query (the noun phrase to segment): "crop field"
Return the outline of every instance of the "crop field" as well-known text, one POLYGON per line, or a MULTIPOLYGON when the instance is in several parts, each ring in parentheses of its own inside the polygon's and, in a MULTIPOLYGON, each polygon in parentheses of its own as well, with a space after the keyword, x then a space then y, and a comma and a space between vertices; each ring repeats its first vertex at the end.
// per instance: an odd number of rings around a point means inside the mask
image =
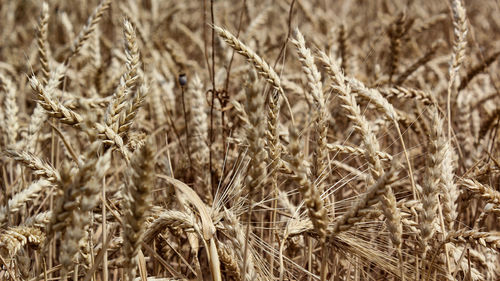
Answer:
POLYGON ((456 281, 500 280, 500 20, 500 1, 488 0, 336 0, 208 0, 186 1, 154 0, 10 0, 0 0, 0 280, 17 281, 182 281, 362 281, 456 281))

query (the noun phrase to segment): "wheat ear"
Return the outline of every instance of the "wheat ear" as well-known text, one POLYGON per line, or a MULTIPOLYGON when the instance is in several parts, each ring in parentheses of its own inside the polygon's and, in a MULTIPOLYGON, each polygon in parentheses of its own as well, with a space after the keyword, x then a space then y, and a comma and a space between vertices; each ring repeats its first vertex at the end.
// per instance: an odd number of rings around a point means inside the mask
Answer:
POLYGON ((267 154, 265 148, 265 127, 263 107, 264 107, 264 97, 259 92, 257 85, 257 77, 256 73, 251 71, 249 77, 245 91, 246 93, 246 111, 248 114, 248 119, 249 123, 246 127, 246 138, 249 144, 248 153, 250 156, 250 160, 248 174, 246 178, 246 186, 249 192, 251 201, 257 192, 261 193, 265 190, 257 190, 258 186, 262 186, 263 181, 266 176, 266 162, 267 154))
POLYGON ((143 104, 149 92, 149 87, 147 82, 143 80, 143 82, 137 90, 132 100, 128 102, 127 106, 119 121, 119 125, 118 132, 120 134, 126 134, 129 130, 132 125, 135 118, 140 108, 143 104))
POLYGON ((500 55, 500 52, 497 51, 486 58, 480 63, 472 67, 467 73, 461 80, 457 90, 460 92, 461 90, 465 89, 474 78, 475 77, 479 74, 487 69, 491 64, 495 62, 500 55))
POLYGON ((311 94, 316 103, 316 115, 315 127, 317 143, 315 147, 315 177, 319 179, 316 187, 321 195, 325 187, 321 178, 324 173, 328 173, 328 151, 326 148, 328 129, 328 125, 327 120, 329 116, 327 105, 327 100, 323 92, 323 88, 321 80, 321 75, 316 66, 310 50, 306 47, 304 38, 300 31, 297 28, 295 32, 297 38, 291 42, 296 46, 299 56, 299 60, 302 64, 302 70, 306 75, 308 82, 308 86, 311 94))
MULTIPOLYGON (((337 144, 329 144, 331 143, 325 145, 327 149, 336 153, 342 153, 359 156, 363 156, 367 154, 366 150, 360 147, 356 147, 352 146, 337 144)), ((380 160, 387 161, 391 161, 394 157, 388 153, 381 151, 377 151, 377 156, 380 160)))
POLYGON ((7 141, 8 145, 15 146, 19 128, 18 115, 18 108, 16 98, 16 88, 8 77, 0 73, 0 90, 5 93, 5 97, 4 104, 5 107, 4 124, 7 137, 7 141))
POLYGON ((254 66, 258 73, 268 81, 274 88, 277 91, 281 94, 284 94, 279 77, 274 70, 270 67, 266 61, 265 61, 252 50, 244 44, 241 41, 226 30, 217 26, 213 26, 214 29, 218 34, 226 43, 240 54, 247 58, 248 61, 254 66))
POLYGON ((389 66, 389 83, 392 83, 392 79, 394 75, 397 71, 397 68, 399 63, 401 48, 401 39, 405 33, 405 29, 406 15, 403 11, 397 17, 390 27, 388 32, 390 39, 389 66))
POLYGON ((49 7, 47 3, 43 1, 41 14, 38 26, 37 27, 37 42, 39 59, 41 67, 42 73, 42 81, 45 86, 48 82, 50 70, 49 63, 49 45, 47 37, 48 26, 49 16, 49 7))
POLYGON ((195 174, 195 186, 196 190, 206 193, 210 202, 213 198, 211 189, 207 188, 210 183, 210 174, 208 170, 208 157, 209 153, 208 140, 208 115, 206 110, 207 108, 203 88, 203 84, 198 75, 194 75, 193 79, 189 85, 188 93, 190 98, 191 116, 189 119, 190 124, 189 126, 192 131, 190 141, 191 139, 191 150, 193 157, 193 168, 200 173, 195 174))
POLYGON ((95 141, 90 146, 85 154, 86 162, 81 165, 76 175, 71 179, 64 175, 61 180, 64 194, 59 198, 53 211, 51 222, 48 231, 51 236, 57 231, 63 231, 63 235, 61 249, 60 260, 62 267, 61 276, 65 279, 72 266, 79 248, 80 241, 85 236, 85 228, 90 220, 88 212, 97 200, 96 195, 101 179, 96 177, 102 177, 106 170, 106 162, 99 161, 97 154, 100 145, 100 141, 95 141), (97 168, 101 170, 96 172, 97 168))
POLYGON ((437 109, 433 108, 432 113, 432 124, 429 139, 428 155, 426 162, 425 176, 423 180, 422 189, 422 210, 420 213, 420 238, 423 251, 422 257, 425 258, 426 253, 430 246, 428 242, 434 234, 435 230, 434 221, 435 223, 438 207, 438 191, 440 190, 441 174, 448 144, 443 134, 443 122, 440 117, 437 109))
POLYGON ((118 132, 119 127, 119 123, 118 121, 121 113, 126 106, 127 95, 132 91, 136 83, 139 78, 137 74, 140 66, 140 56, 137 43, 135 31, 129 21, 125 20, 123 25, 124 29, 125 48, 126 56, 126 70, 120 78, 120 81, 113 95, 113 100, 109 105, 105 117, 105 124, 113 129, 114 132, 118 132))
POLYGON ((9 149, 5 151, 7 155, 15 160, 20 162, 24 164, 24 165, 32 170, 33 174, 42 176, 51 182, 55 183, 59 182, 61 178, 59 172, 52 166, 38 157, 31 153, 30 152, 13 150, 9 149))
POLYGON ((57 100, 52 97, 46 90, 43 86, 41 82, 34 76, 29 78, 30 84, 32 88, 39 97, 38 103, 46 110, 49 115, 60 120, 60 122, 78 127, 80 126, 83 119, 80 114, 71 110, 63 105, 57 100))
POLYGON ((78 54, 83 47, 89 39, 96 28, 102 17, 104 13, 110 6, 112 0, 102 0, 87 20, 87 22, 73 42, 71 48, 72 52, 68 58, 68 61, 72 57, 78 54))
POLYGON ((124 251, 126 266, 126 276, 127 280, 132 281, 135 277, 136 257, 139 252, 144 233, 144 227, 146 215, 150 207, 151 202, 150 198, 154 182, 154 151, 150 139, 146 144, 139 149, 133 154, 128 171, 128 179, 125 190, 123 211, 125 214, 123 238, 124 240, 124 251))
POLYGON ((468 30, 467 26, 466 17, 466 11, 461 0, 450 0, 450 4, 452 9, 454 30, 455 40, 452 55, 450 59, 450 64, 448 72, 449 74, 449 78, 447 90, 447 108, 448 130, 448 139, 452 140, 451 139, 451 129, 452 131, 451 123, 451 103, 452 95, 454 95, 455 89, 455 81, 458 76, 458 72, 465 57, 466 45, 467 43, 466 38, 468 30))
POLYGON ((457 210, 457 200, 459 195, 459 191, 457 187, 454 179, 455 173, 455 163, 454 158, 455 154, 450 144, 447 144, 442 165, 442 170, 440 174, 440 190, 443 216, 448 230, 453 230, 454 222, 458 215, 457 210))
POLYGON ((45 239, 45 235, 40 229, 33 227, 19 226, 7 229, 0 232, 0 256, 8 258, 14 257, 21 248, 28 244, 38 246, 44 243, 45 239))
POLYGON ((482 184, 476 180, 470 179, 465 179, 461 181, 463 185, 476 196, 481 198, 487 202, 490 203, 495 204, 495 205, 500 207, 500 192, 486 185, 482 184))
MULTIPOLYGON (((343 106, 347 111, 349 115, 347 116, 355 123, 355 129, 361 133, 364 146, 366 150, 365 157, 369 164, 372 180, 368 183, 372 183, 377 180, 384 171, 382 167, 380 159, 378 155, 379 148, 379 144, 377 139, 365 118, 361 113, 353 94, 351 93, 350 88, 345 82, 345 78, 339 69, 336 64, 331 64, 332 70, 336 78, 338 85, 333 87, 339 94, 340 99, 344 102, 343 106)), ((387 219, 387 223, 391 234, 391 239, 394 245, 398 250, 400 255, 402 240, 402 228, 400 212, 396 205, 396 198, 390 185, 385 185, 385 195, 381 198, 383 212, 387 219)))
MULTIPOLYGON (((259 56, 251 49, 240 41, 240 40, 226 30, 217 26, 212 27, 224 41, 231 47, 240 54, 244 56, 252 65, 262 77, 264 77, 283 98, 288 108, 292 113, 291 107, 282 87, 280 78, 272 67, 264 60, 259 56)), ((293 115, 291 115, 292 123, 294 123, 293 115)))
POLYGON ((340 66, 345 75, 349 75, 348 58, 349 60, 349 48, 351 47, 348 40, 347 39, 347 33, 346 26, 345 24, 341 24, 339 28, 339 33, 337 42, 338 44, 338 51, 339 55, 338 55, 341 59, 341 64, 340 66))
MULTIPOLYGON (((30 152, 34 153, 37 148, 38 135, 44 124, 48 116, 47 112, 41 104, 37 103, 33 112, 28 128, 28 135, 25 141, 25 149, 30 152)), ((49 73, 49 80, 45 84, 44 88, 47 95, 51 97, 55 96, 55 91, 65 74, 66 68, 63 66, 59 66, 49 73)), ((71 107, 68 108, 71 109, 71 107)))
POLYGON ((379 176, 383 173, 383 169, 377 153, 380 150, 378 141, 370 125, 363 114, 362 115, 353 93, 352 93, 350 85, 346 83, 346 79, 336 63, 330 63, 329 67, 330 67, 336 83, 332 86, 335 92, 337 92, 342 103, 342 107, 347 111, 348 115, 347 117, 355 124, 354 129, 361 133, 363 144, 366 150, 365 158, 369 162, 370 172, 373 180, 377 180, 379 176))
MULTIPOLYGON (((428 93, 417 89, 403 87, 399 86, 394 86, 396 87, 384 88, 379 89, 379 91, 384 97, 388 99, 393 97, 402 98, 409 100, 414 100, 422 102, 425 105, 431 105, 435 103, 432 96, 428 93)), ((398 121, 400 117, 400 114, 398 114, 398 121)))
POLYGON ((407 79, 410 75, 411 75, 422 66, 423 66, 429 62, 433 57, 436 53, 438 49, 442 44, 443 46, 443 41, 437 41, 431 45, 430 49, 426 51, 426 53, 409 66, 399 75, 398 76, 394 84, 397 85, 402 85, 407 79))
POLYGON ((129 157, 129 153, 120 134, 124 132, 130 126, 130 122, 134 117, 139 106, 141 105, 144 98, 146 88, 140 88, 136 95, 136 99, 129 105, 128 110, 123 111, 127 106, 127 97, 134 88, 139 78, 138 73, 140 65, 140 58, 135 31, 132 25, 128 20, 124 20, 124 31, 126 58, 126 70, 120 78, 120 82, 115 91, 112 100, 109 104, 105 116, 105 120, 104 124, 96 123, 96 128, 100 135, 107 143, 116 145, 124 157, 128 162, 129 157))
POLYGON ((249 242, 246 237, 245 232, 238 219, 230 210, 226 210, 224 214, 225 222, 224 220, 223 224, 228 234, 227 235, 234 249, 237 256, 237 259, 241 274, 243 275, 243 280, 258 280, 260 279, 255 266, 254 261, 254 257, 252 251, 248 251, 251 253, 245 256, 244 250, 245 246, 249 242))
POLYGON ((289 132, 291 141, 289 151, 292 156, 290 164, 292 168, 294 181, 298 184, 300 192, 305 201, 309 217, 311 220, 315 229, 319 236, 321 241, 324 242, 326 238, 326 233, 328 222, 327 211, 321 198, 319 190, 315 186, 309 177, 308 173, 307 162, 304 158, 298 132, 294 127, 290 127, 289 132))
POLYGON ((147 243, 153 239, 161 232, 166 228, 171 229, 175 231, 179 230, 190 231, 194 231, 196 223, 196 218, 185 212, 176 211, 172 210, 168 210, 161 212, 155 220, 149 224, 144 234, 143 241, 147 243))
POLYGON ((385 193, 386 186, 391 184, 397 179, 396 162, 393 162, 392 169, 380 176, 376 182, 367 189, 367 190, 355 204, 349 208, 347 212, 339 218, 336 221, 332 228, 329 232, 330 235, 336 235, 351 228, 364 217, 365 212, 363 211, 375 204, 379 201, 381 195, 385 193))
POLYGON ((30 201, 37 197, 41 191, 45 189, 51 187, 52 183, 46 180, 42 179, 31 184, 23 190, 15 194, 8 202, 7 206, 3 207, 0 207, 0 224, 4 222, 7 218, 9 214, 16 214, 25 203, 30 201))
POLYGON ((478 244, 482 246, 487 247, 494 250, 500 251, 500 232, 480 232, 476 230, 469 230, 461 229, 463 230, 454 231, 449 233, 444 242, 463 243, 478 244))

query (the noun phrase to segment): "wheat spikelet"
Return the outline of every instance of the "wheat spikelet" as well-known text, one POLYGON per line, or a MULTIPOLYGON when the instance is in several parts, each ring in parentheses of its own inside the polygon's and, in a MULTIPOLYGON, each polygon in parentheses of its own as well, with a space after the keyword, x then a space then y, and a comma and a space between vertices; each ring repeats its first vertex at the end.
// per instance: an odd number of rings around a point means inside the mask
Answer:
POLYGON ((105 140, 105 143, 115 145, 120 151, 128 163, 129 153, 124 142, 122 136, 129 128, 133 119, 137 113, 138 108, 141 106, 148 91, 146 84, 138 88, 135 97, 131 102, 127 102, 127 97, 131 91, 133 91, 139 77, 138 72, 140 65, 140 57, 134 29, 128 20, 124 20, 124 30, 126 57, 126 70, 120 78, 119 84, 114 92, 112 101, 109 104, 105 116, 105 120, 104 124, 94 124, 100 137, 105 140))
MULTIPOLYGON (((163 92, 169 93, 173 93, 174 82, 171 80, 167 80, 159 73, 156 70, 152 75, 154 80, 151 89, 150 102, 152 109, 155 121, 159 127, 167 123, 167 118, 166 113, 167 109, 163 105, 163 92)), ((192 121, 192 118, 189 119, 192 121)))
POLYGON ((323 95, 323 92, 321 80, 321 75, 318 70, 314 63, 314 59, 312 55, 310 50, 305 46, 305 40, 301 32, 296 28, 295 33, 296 39, 293 39, 292 42, 296 47, 299 55, 299 60, 302 65, 302 69, 306 75, 308 83, 308 87, 310 88, 310 93, 320 109, 325 106, 325 99, 323 95))
POLYGON ((262 184, 263 180, 266 176, 266 163, 265 161, 267 157, 264 143, 265 139, 264 114, 263 110, 264 102, 264 98, 260 94, 257 85, 257 77, 255 72, 250 72, 245 91, 246 93, 246 111, 248 114, 248 124, 246 127, 246 138, 249 144, 248 153, 250 156, 249 168, 245 183, 251 198, 255 196, 257 192, 261 193, 265 190, 256 190, 262 184))
POLYGON ((118 132, 120 134, 124 134, 128 132, 130 128, 133 123, 133 121, 137 114, 139 109, 143 104, 147 96, 149 91, 149 87, 147 82, 143 82, 140 87, 136 91, 136 93, 131 101, 129 101, 128 105, 122 116, 119 121, 119 125, 118 132))
POLYGON ((101 46, 100 41, 101 35, 102 37, 101 31, 97 25, 96 28, 93 34, 91 40, 92 38, 91 44, 89 44, 89 53, 91 53, 92 59, 91 64, 92 66, 91 73, 94 77, 94 83, 97 87, 99 80, 99 75, 102 74, 103 66, 102 67, 103 61, 101 53, 101 46))
MULTIPOLYGON (((92 176, 92 178, 81 187, 82 197, 80 203, 80 210, 85 216, 94 209, 98 202, 100 189, 102 180, 110 166, 111 153, 108 152, 103 155, 99 157, 95 163, 95 171, 92 176)), ((85 222, 86 223, 90 222, 90 218, 87 218, 85 222)))
POLYGON ((342 107, 347 111, 348 115, 347 117, 355 123, 354 129, 361 133, 363 144, 366 150, 365 157, 370 166, 370 173, 373 180, 377 180, 379 176, 384 172, 379 158, 378 157, 377 153, 380 149, 376 136, 374 134, 370 124, 362 114, 354 96, 351 91, 350 85, 346 84, 346 80, 342 72, 341 72, 336 64, 332 63, 330 66, 337 84, 332 87, 339 95, 340 99, 343 103, 342 107))
POLYGON ((455 40, 454 44, 454 48, 451 59, 450 64, 450 81, 455 82, 453 78, 457 74, 465 55, 466 42, 466 38, 468 30, 467 25, 466 11, 461 0, 450 0, 450 4, 452 9, 454 30, 455 40))
POLYGON ((268 176, 271 182, 272 190, 276 192, 278 189, 278 185, 277 180, 278 174, 277 169, 281 166, 282 162, 281 155, 281 147, 278 128, 279 126, 279 113, 280 109, 279 102, 279 97, 275 97, 272 95, 270 95, 268 101, 266 128, 265 136, 266 136, 267 161, 268 167, 268 176))
POLYGON ((474 114, 475 116, 474 110, 471 105, 473 98, 469 95, 460 95, 457 99, 457 105, 458 109, 457 120, 459 125, 457 135, 457 139, 461 148, 461 151, 465 158, 471 159, 467 161, 463 161, 466 167, 470 167, 473 162, 471 158, 475 157, 474 153, 477 151, 475 145, 475 139, 477 139, 477 133, 480 126, 475 126, 480 123, 474 122, 474 114))
POLYGON ((138 74, 139 69, 141 64, 140 61, 140 56, 135 29, 132 25, 128 20, 124 20, 124 32, 125 44, 126 64, 126 68, 128 72, 127 75, 129 76, 125 80, 128 88, 132 89, 137 78, 135 78, 138 74))
POLYGON ((68 13, 64 11, 62 11, 59 17, 59 21, 61 24, 65 32, 65 37, 66 37, 68 41, 73 41, 75 38, 75 34, 72 22, 71 21, 69 18, 68 13))
POLYGON ((52 216, 52 212, 50 211, 46 211, 33 216, 29 217, 25 220, 23 225, 26 226, 32 226, 43 227, 47 226, 50 222, 52 216))

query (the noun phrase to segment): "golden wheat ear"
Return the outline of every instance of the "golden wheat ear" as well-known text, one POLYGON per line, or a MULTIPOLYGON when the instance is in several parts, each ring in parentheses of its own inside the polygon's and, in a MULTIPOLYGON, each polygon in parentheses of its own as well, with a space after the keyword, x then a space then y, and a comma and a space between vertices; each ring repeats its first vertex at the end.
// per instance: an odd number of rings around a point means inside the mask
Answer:
POLYGON ((131 158, 130 165, 127 172, 128 179, 125 187, 124 194, 123 211, 125 215, 123 236, 124 246, 123 250, 126 260, 126 278, 131 281, 135 279, 136 263, 136 257, 140 249, 144 234, 145 220, 151 206, 151 195, 153 188, 155 176, 154 175, 154 148, 150 139, 142 147, 135 151, 131 158))

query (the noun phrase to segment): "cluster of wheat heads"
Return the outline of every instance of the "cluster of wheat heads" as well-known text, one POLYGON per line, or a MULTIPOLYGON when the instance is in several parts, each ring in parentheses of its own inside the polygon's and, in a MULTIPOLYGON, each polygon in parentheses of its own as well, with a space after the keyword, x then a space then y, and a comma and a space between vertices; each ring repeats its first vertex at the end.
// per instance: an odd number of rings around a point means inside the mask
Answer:
POLYGON ((500 118, 498 62, 500 25, 496 1, 400 1, 390 0, 324 1, 268 0, 244 1, 133 1, 100 0, 86 1, 0 1, 0 163, 0 280, 216 280, 498 280, 500 276, 500 234, 498 225, 500 210, 500 162, 496 144, 500 118))

